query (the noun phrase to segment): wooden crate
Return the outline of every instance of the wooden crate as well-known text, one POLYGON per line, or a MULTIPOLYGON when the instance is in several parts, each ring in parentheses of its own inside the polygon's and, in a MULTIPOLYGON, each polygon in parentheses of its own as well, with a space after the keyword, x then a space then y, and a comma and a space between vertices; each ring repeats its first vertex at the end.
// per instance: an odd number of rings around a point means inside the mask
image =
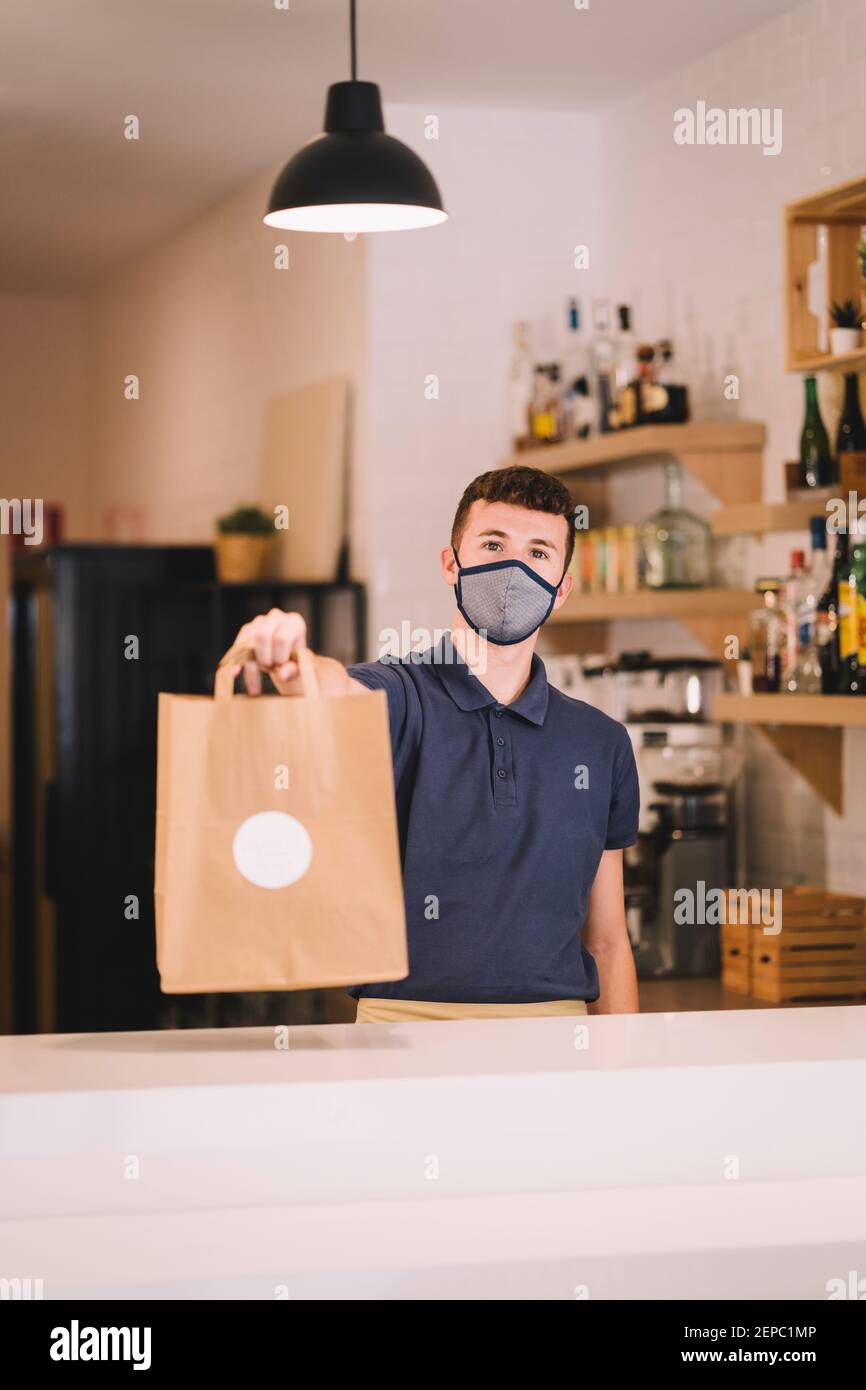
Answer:
POLYGON ((751 994, 751 938, 752 928, 749 924, 725 923, 721 929, 722 984, 724 988, 746 995, 751 994))
MULTIPOLYGON (((781 931, 774 935, 766 933, 761 922, 726 921, 722 927, 722 986, 771 1003, 786 1003, 835 998, 855 998, 866 994, 866 900, 852 895, 831 893, 824 889, 799 886, 783 889, 781 931)), ((729 893, 726 898, 725 919, 735 915, 729 893)))

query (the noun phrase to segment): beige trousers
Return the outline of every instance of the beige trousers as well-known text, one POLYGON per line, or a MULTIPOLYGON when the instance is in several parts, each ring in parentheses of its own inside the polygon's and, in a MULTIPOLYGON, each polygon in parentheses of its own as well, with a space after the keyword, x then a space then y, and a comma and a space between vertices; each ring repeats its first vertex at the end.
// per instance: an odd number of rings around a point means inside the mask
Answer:
POLYGON ((361 998, 358 1003, 355 1023, 393 1023, 419 1021, 535 1017, 588 1014, 585 1000, 556 1000, 537 1003, 507 1004, 481 1003, 452 1003, 380 998, 361 998))

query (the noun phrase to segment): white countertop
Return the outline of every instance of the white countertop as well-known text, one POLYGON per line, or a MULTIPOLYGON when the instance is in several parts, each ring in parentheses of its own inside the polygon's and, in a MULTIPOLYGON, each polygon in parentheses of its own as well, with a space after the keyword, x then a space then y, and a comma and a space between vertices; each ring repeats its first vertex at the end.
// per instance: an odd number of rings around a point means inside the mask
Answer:
POLYGON ((124 1033, 7 1036, 0 1038, 0 1095, 7 1093, 163 1087, 189 1087, 476 1076, 531 1072, 594 1073, 614 1070, 866 1059, 866 1005, 816 1008, 670 1013, 384 1025, 325 1025, 288 1028, 289 1048, 277 1051, 274 1028, 183 1030, 124 1033), (590 1045, 575 1048, 575 1029, 586 1026, 590 1045))
POLYGON ((45 1277, 49 1296, 270 1297, 281 1282, 297 1297, 569 1297, 580 1278, 591 1279, 594 1297, 822 1297, 825 1280, 866 1263, 866 1007, 836 1007, 444 1023, 290 1028, 287 1050, 276 1049, 273 1028, 0 1038, 0 1248, 11 1271, 45 1277))

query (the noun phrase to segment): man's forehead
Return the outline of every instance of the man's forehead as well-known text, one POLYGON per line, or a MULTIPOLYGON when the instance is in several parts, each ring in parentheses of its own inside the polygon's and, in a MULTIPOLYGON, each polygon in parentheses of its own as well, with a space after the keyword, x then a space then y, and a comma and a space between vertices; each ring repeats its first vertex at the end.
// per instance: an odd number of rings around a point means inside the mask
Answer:
POLYGON ((512 533, 518 532, 539 535, 550 533, 552 537, 558 535, 557 522, 564 522, 567 530, 568 521, 566 517, 506 502, 478 499, 471 505, 468 521, 475 529, 485 529, 493 527, 512 533))

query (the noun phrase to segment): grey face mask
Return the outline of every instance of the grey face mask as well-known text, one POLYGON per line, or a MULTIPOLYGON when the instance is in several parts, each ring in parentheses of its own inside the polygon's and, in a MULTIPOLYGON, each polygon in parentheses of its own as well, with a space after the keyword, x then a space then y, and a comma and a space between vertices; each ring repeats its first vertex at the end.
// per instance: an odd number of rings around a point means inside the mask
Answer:
POLYGON ((558 589, 539 576, 532 568, 518 560, 507 560, 463 568, 455 549, 458 572, 456 599, 458 609, 471 628, 496 645, 511 645, 525 640, 543 624, 551 613, 558 589))

